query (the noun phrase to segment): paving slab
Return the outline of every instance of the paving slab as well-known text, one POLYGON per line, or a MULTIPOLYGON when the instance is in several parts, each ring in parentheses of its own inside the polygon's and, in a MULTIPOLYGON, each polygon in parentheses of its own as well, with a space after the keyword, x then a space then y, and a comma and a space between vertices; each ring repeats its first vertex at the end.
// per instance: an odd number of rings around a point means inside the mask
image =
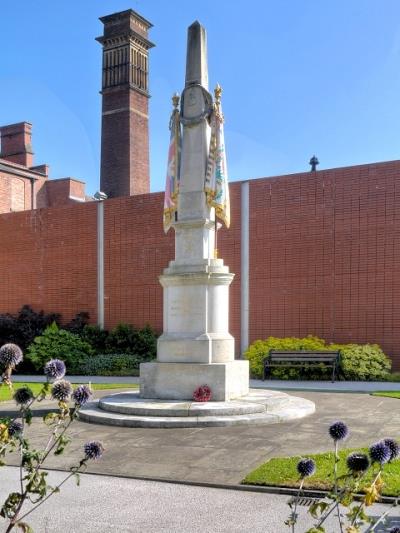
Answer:
MULTIPOLYGON (((240 483, 247 473, 269 458, 278 456, 303 455, 329 450, 332 442, 328 436, 328 427, 333 420, 342 419, 350 426, 350 435, 345 446, 352 447, 367 445, 383 437, 400 438, 400 399, 374 397, 363 394, 355 394, 302 392, 302 396, 316 403, 316 412, 306 418, 269 426, 245 426, 200 428, 160 429, 115 427, 75 422, 71 430, 73 440, 64 456, 49 458, 48 467, 68 469, 81 456, 83 443, 95 439, 103 442, 106 449, 103 459, 90 465, 89 472, 136 477, 162 478, 167 480, 233 484, 240 483)), ((34 418, 29 434, 35 445, 43 444, 48 432, 39 419, 34 418)), ((9 457, 16 464, 16 458, 9 457)))

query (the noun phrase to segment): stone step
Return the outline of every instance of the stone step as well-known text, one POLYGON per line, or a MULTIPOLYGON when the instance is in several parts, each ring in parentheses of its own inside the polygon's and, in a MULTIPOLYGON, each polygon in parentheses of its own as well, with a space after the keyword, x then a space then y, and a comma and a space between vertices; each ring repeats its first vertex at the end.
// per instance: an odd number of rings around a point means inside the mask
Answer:
POLYGON ((181 417, 222 416, 242 415, 258 413, 262 413, 266 411, 265 404, 252 401, 208 402, 179 401, 157 400, 144 399, 140 397, 140 393, 138 392, 120 393, 114 394, 101 399, 98 405, 99 409, 104 411, 122 414, 141 416, 159 416, 164 417, 168 416, 181 417))
POLYGON ((124 405, 123 397, 125 393, 106 397, 101 400, 103 408, 100 408, 99 401, 90 402, 80 410, 79 416, 82 421, 93 423, 116 426, 158 428, 221 427, 225 426, 258 424, 262 425, 278 423, 300 418, 315 413, 315 404, 308 400, 273 391, 258 391, 253 396, 251 391, 250 396, 235 402, 209 402, 205 404, 198 404, 190 411, 193 402, 187 402, 176 401, 172 402, 156 400, 141 400, 143 408, 142 414, 132 414, 132 409, 136 412, 137 407, 140 402, 137 394, 133 403, 131 392, 125 400, 127 405, 124 405), (248 413, 248 405, 254 406, 256 410, 248 413), (119 409, 119 412, 111 411, 110 407, 119 409), (155 416, 149 415, 152 411, 158 414, 155 416), (128 407, 128 412, 123 412, 124 407, 128 407), (220 404, 218 407, 209 404, 220 404), (103 410, 105 405, 108 410, 103 410), (115 396, 119 396, 116 401, 115 396))

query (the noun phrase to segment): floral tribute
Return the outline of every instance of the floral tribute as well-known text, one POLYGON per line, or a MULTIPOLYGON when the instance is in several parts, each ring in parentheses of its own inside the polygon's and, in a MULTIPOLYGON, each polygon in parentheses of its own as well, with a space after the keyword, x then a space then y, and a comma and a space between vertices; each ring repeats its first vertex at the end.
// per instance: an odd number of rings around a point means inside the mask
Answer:
POLYGON ((92 392, 87 385, 80 385, 74 391, 70 382, 64 378, 66 371, 65 363, 57 358, 46 363, 44 370, 46 381, 36 396, 28 385, 14 390, 12 380, 12 372, 23 359, 23 353, 17 345, 9 343, 0 347, 0 386, 8 386, 13 393, 13 397, 19 410, 18 416, 14 419, 8 418, 0 418, 0 466, 5 466, 7 454, 15 451, 21 457, 18 488, 15 492, 11 492, 0 507, 0 517, 7 521, 5 533, 18 530, 27 533, 32 533, 32 529, 24 519, 55 493, 59 492, 60 488, 70 477, 75 477, 78 486, 80 473, 86 469, 88 461, 100 459, 104 451, 103 445, 97 441, 89 441, 83 446, 81 458, 70 470, 63 481, 55 487, 48 485, 44 463, 49 455, 61 455, 72 439, 66 434, 70 426, 78 417, 79 409, 90 400, 92 392), (49 429, 49 436, 43 449, 34 449, 26 436, 26 428, 31 424, 33 415, 32 405, 49 397, 57 402, 57 409, 44 415, 43 422, 49 429))
POLYGON ((195 402, 206 402, 210 400, 212 396, 212 392, 210 387, 207 385, 203 385, 196 388, 193 394, 193 398, 195 402))

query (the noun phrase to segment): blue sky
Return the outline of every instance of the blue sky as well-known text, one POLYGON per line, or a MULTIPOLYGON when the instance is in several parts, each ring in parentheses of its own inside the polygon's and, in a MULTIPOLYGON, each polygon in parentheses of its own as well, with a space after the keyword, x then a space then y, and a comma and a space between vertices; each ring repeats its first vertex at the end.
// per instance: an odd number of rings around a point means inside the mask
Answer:
POLYGON ((168 140, 168 125, 171 93, 183 88, 187 26, 197 19, 207 28, 210 88, 218 82, 223 86, 223 107, 226 120, 225 130, 230 180, 236 180, 304 171, 311 155, 317 154, 323 169, 400 158, 400 2, 396 0, 336 0, 332 2, 309 0, 203 0, 199 2, 179 0, 15 0, 1 4, 0 125, 26 120, 33 123, 33 144, 36 164, 50 163, 52 178, 72 176, 85 180, 90 194, 99 188, 101 47, 94 39, 103 32, 98 17, 131 7, 155 24, 149 37, 157 46, 151 50, 150 109, 151 189, 163 190, 168 140))

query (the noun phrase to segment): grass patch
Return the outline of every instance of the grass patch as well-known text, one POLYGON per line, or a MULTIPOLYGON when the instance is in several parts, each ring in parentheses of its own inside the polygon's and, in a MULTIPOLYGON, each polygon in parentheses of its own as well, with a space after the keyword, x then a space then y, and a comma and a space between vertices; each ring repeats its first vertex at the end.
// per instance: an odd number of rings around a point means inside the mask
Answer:
MULTIPOLYGON (((139 385, 135 384, 129 384, 115 383, 117 384, 107 383, 104 384, 100 383, 92 383, 91 386, 92 390, 99 390, 122 389, 137 389, 139 385)), ((27 386, 32 390, 35 395, 39 393, 44 383, 33 382, 33 383, 18 382, 13 384, 14 390, 27 386)), ((12 400, 13 394, 7 386, 0 386, 0 402, 5 401, 12 400)), ((80 384, 73 384, 73 388, 75 388, 80 384)))
MULTIPOLYGON (((297 488, 299 487, 299 478, 296 467, 298 462, 302 457, 299 456, 285 458, 275 458, 271 459, 257 468, 246 476, 242 483, 250 485, 264 485, 297 488)), ((305 479, 304 488, 318 490, 330 490, 333 486, 333 472, 334 454, 329 452, 306 456, 316 461, 316 474, 305 479)), ((400 460, 396 460, 392 463, 386 464, 384 468, 383 478, 385 483, 382 494, 386 496, 400 496, 400 460)), ((338 464, 338 472, 339 476, 347 473, 346 462, 346 457, 353 451, 361 451, 368 454, 368 449, 347 449, 339 452, 340 460, 338 464)), ((373 473, 372 470, 365 478, 365 486, 372 481, 373 473)))
POLYGON ((400 391, 378 391, 371 394, 375 396, 385 397, 396 398, 400 399, 400 391))

